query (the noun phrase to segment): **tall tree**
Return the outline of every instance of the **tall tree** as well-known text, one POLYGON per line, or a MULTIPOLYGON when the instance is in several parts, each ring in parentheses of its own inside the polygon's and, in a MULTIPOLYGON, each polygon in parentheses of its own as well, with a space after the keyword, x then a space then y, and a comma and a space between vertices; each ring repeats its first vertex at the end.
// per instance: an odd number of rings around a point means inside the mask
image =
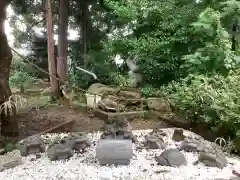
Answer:
POLYGON ((52 96, 53 98, 57 98, 58 96, 58 88, 57 75, 56 60, 54 54, 54 49, 53 32, 52 15, 51 0, 46 0, 46 12, 47 22, 48 40, 48 65, 50 77, 50 81, 51 87, 52 96))
POLYGON ((62 82, 66 81, 67 79, 68 63, 67 65, 68 50, 67 52, 68 46, 67 34, 68 28, 68 16, 69 4, 69 0, 60 0, 59 11, 59 25, 58 30, 59 28, 58 35, 58 53, 57 70, 58 74, 61 81, 62 82))
MULTIPOLYGON (((4 24, 6 17, 6 9, 9 4, 10 4, 10 0, 1 0, 0 3, 0 104, 8 100, 11 95, 11 90, 9 86, 9 77, 12 59, 12 53, 9 45, 7 39, 4 28, 4 24)), ((18 123, 15 118, 16 110, 14 105, 12 108, 13 112, 13 114, 9 114, 9 108, 7 114, 3 111, 1 111, 1 135, 6 136, 17 136, 18 134, 18 123)))

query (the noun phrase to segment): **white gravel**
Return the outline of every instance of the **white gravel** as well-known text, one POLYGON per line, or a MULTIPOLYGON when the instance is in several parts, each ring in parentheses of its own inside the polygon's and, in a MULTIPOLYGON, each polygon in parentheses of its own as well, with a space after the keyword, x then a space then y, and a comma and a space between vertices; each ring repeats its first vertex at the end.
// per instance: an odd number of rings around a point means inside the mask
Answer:
MULTIPOLYGON (((159 150, 152 150, 148 151, 144 149, 140 151, 137 151, 137 145, 133 147, 135 155, 132 160, 130 166, 123 166, 113 167, 99 166, 95 158, 95 148, 93 145, 85 154, 75 154, 70 160, 51 162, 47 157, 45 153, 40 158, 33 161, 34 156, 22 157, 23 164, 11 169, 0 172, 0 180, 73 180, 176 180, 212 180, 218 178, 224 178, 229 179, 232 175, 232 170, 240 166, 240 160, 236 157, 227 157, 229 163, 227 167, 221 170, 221 169, 210 167, 206 167, 202 164, 194 165, 193 164, 197 159, 197 153, 191 153, 183 152, 188 162, 188 165, 177 168, 166 167, 157 165, 154 159, 154 155, 158 155, 163 151, 159 150)), ((139 141, 143 141, 143 136, 149 133, 152 130, 143 130, 139 131, 132 131, 137 136, 139 141)), ((99 139, 100 133, 88 134, 91 141, 95 142, 99 139)), ((174 144, 168 135, 168 147, 176 147, 176 144, 174 144)), ((60 134, 50 134, 52 139, 60 134)), ((164 129, 170 134, 172 133, 172 129, 164 129)), ((19 155, 19 151, 15 151, 10 154, 19 155)), ((189 132, 185 132, 186 135, 189 135, 189 132)), ((61 134, 62 137, 67 134, 61 134)))

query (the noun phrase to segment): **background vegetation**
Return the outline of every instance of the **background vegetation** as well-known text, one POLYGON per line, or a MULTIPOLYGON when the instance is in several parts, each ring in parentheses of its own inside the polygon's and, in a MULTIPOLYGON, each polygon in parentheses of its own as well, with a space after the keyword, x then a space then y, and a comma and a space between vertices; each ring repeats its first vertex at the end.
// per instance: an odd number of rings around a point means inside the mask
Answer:
MULTIPOLYGON (((178 112, 182 112, 186 119, 194 121, 206 122, 216 131, 222 131, 223 135, 230 136, 231 138, 240 137, 240 102, 239 39, 240 0, 203 0, 199 1, 185 0, 106 0, 104 5, 90 0, 88 18, 91 19, 89 25, 88 53, 83 55, 79 50, 83 47, 82 40, 69 42, 69 57, 71 61, 69 70, 71 75, 70 80, 82 87, 86 87, 90 79, 73 69, 75 65, 83 66, 98 75, 101 83, 119 86, 128 86, 128 76, 125 62, 119 67, 113 60, 117 53, 124 59, 130 56, 136 56, 139 69, 143 76, 143 83, 140 89, 144 96, 162 96, 169 100, 178 112)), ((15 0, 12 5, 16 14, 12 20, 15 24, 19 19, 18 13, 23 14, 21 21, 26 24, 30 31, 21 31, 15 27, 16 44, 31 44, 35 31, 32 25, 41 19, 38 10, 45 7, 39 0, 34 6, 28 1, 15 0)), ((13 86, 21 82, 33 81, 39 76, 26 69, 26 64, 16 63, 13 67, 13 72, 10 81, 13 86)), ((74 1, 76 4, 72 6, 69 26, 81 33, 81 5, 74 1)), ((46 48, 39 52, 34 51, 35 60, 46 59, 46 48)), ((45 27, 44 17, 42 22, 35 26, 39 27, 45 27)))

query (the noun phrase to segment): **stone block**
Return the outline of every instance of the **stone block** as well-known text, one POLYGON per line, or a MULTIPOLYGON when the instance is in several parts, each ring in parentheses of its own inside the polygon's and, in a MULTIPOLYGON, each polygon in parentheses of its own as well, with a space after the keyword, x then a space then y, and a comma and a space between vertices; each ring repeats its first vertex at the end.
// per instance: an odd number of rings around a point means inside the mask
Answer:
POLYGON ((130 164, 130 161, 133 155, 132 141, 130 140, 104 139, 100 140, 99 141, 96 148, 96 157, 101 165, 126 165, 130 164))

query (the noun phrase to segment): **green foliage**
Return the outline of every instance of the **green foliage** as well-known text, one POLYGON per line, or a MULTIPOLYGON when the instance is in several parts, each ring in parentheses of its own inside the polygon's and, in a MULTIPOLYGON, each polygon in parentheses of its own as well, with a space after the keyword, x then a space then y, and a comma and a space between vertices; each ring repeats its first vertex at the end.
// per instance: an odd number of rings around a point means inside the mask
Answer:
POLYGON ((239 99, 240 91, 240 74, 235 72, 236 73, 231 73, 228 77, 224 77, 220 75, 213 75, 212 77, 208 77, 203 75, 190 75, 186 78, 179 82, 171 82, 168 86, 162 87, 160 91, 163 96, 167 97, 173 106, 177 107, 182 114, 189 120, 196 121, 202 121, 206 122, 216 131, 221 131, 225 135, 227 134, 232 136, 236 136, 240 137, 240 120, 239 122, 240 114, 240 103, 239 99))
POLYGON ((29 67, 23 62, 18 59, 14 59, 13 62, 11 71, 9 79, 9 83, 11 87, 14 87, 19 88, 22 84, 24 85, 28 85, 33 83, 37 81, 37 79, 34 75, 34 72, 30 70, 32 69, 29 67))
POLYGON ((220 19, 220 12, 214 10, 210 8, 208 8, 202 12, 199 17, 198 21, 192 24, 195 32, 197 36, 202 38, 203 46, 198 48, 194 53, 189 55, 183 56, 183 60, 185 60, 184 69, 186 69, 193 74, 195 72, 204 74, 207 73, 219 73, 223 75, 227 75, 229 71, 238 67, 239 65, 239 61, 236 56, 235 52, 231 51, 231 45, 230 36, 228 32, 223 28, 220 19))

